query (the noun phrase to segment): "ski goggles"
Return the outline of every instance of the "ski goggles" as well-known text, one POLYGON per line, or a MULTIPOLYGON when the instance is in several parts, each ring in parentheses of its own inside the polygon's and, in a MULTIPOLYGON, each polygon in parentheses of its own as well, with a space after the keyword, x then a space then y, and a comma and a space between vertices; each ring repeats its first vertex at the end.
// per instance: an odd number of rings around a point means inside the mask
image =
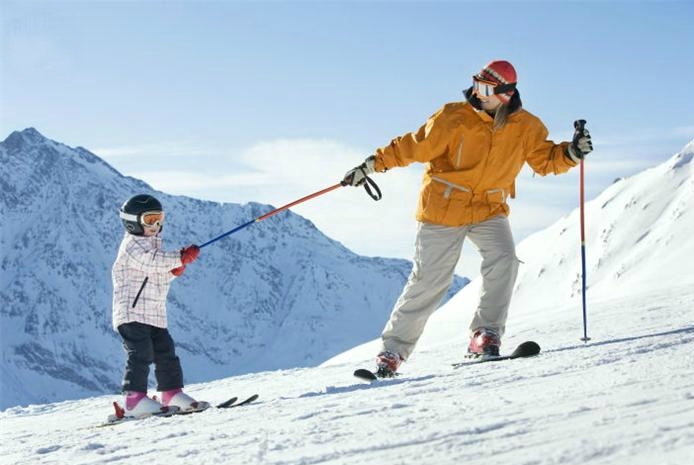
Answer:
POLYGON ((502 94, 514 90, 516 86, 516 83, 506 84, 500 84, 482 79, 477 76, 473 76, 473 93, 480 97, 490 97, 496 94, 502 94))
POLYGON ((140 223, 144 226, 151 227, 158 226, 162 226, 164 221, 165 216, 163 211, 151 211, 149 212, 145 212, 140 215, 140 223))

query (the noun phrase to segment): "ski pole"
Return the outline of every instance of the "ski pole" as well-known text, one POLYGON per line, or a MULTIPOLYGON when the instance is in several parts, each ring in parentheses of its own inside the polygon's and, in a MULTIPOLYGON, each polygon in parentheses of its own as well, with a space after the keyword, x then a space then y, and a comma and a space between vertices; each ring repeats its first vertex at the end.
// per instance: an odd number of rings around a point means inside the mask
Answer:
POLYGON ((253 224, 264 220, 296 205, 324 194, 343 186, 342 182, 299 199, 269 212, 222 234, 210 240, 198 247, 203 248, 225 237, 241 230, 253 224))
MULTIPOLYGON (((249 221, 210 240, 199 246, 199 248, 205 247, 225 237, 241 230, 253 224, 261 221, 275 215, 296 205, 324 194, 336 189, 348 185, 344 181, 299 199, 267 213, 259 217, 249 221)), ((370 177, 366 176, 363 185, 368 195, 376 201, 380 200, 382 196, 381 192, 377 184, 370 177)))
MULTIPOLYGON (((584 178, 584 159, 581 157, 580 164, 580 174, 579 178, 580 190, 580 230, 581 252, 582 274, 582 302, 583 324, 583 337, 580 339, 586 343, 590 339, 587 334, 587 320, 586 297, 586 260, 585 237, 585 196, 584 187, 585 183, 584 178)), ((586 121, 584 120, 576 120, 573 125, 577 131, 583 131, 586 121)))

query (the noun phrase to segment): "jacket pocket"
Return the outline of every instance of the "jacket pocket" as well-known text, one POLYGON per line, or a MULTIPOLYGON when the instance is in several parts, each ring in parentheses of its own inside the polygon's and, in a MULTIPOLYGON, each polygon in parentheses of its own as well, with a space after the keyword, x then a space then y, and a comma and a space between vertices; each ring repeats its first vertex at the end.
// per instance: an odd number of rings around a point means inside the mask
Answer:
POLYGON ((485 199, 489 209, 488 217, 491 217, 502 214, 507 216, 509 212, 509 208, 506 202, 508 195, 504 189, 496 188, 485 191, 485 199))
POLYGON ((427 222, 449 226, 458 226, 469 223, 472 217, 471 212, 472 192, 468 187, 450 182, 442 178, 436 177, 432 177, 432 182, 425 186, 421 197, 420 214, 421 219, 427 222))
POLYGON ((501 204, 506 202, 506 198, 507 196, 505 190, 500 188, 495 189, 491 189, 486 191, 486 199, 489 204, 501 204))

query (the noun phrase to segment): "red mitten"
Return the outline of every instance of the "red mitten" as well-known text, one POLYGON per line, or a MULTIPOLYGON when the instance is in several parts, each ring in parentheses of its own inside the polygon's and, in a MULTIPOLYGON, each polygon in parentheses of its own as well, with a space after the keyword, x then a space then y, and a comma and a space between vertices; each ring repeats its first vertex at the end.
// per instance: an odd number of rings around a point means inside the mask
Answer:
POLYGON ((196 245, 191 245, 181 249, 181 261, 183 265, 187 265, 191 263, 197 259, 200 253, 200 248, 196 245))
POLYGON ((169 271, 174 275, 174 276, 179 277, 184 273, 186 267, 184 266, 180 266, 169 271))

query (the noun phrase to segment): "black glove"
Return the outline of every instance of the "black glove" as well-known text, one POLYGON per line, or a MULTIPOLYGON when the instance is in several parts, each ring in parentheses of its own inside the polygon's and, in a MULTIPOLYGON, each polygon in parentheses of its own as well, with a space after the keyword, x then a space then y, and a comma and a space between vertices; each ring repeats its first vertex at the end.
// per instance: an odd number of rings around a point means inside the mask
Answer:
POLYGON ((567 149, 567 154, 572 161, 578 163, 589 153, 593 150, 591 137, 589 131, 585 127, 585 120, 579 120, 574 124, 575 130, 572 142, 567 149))
POLYGON ((365 183, 367 176, 375 172, 375 156, 369 156, 363 163, 347 172, 342 181, 342 185, 359 186, 365 183))

